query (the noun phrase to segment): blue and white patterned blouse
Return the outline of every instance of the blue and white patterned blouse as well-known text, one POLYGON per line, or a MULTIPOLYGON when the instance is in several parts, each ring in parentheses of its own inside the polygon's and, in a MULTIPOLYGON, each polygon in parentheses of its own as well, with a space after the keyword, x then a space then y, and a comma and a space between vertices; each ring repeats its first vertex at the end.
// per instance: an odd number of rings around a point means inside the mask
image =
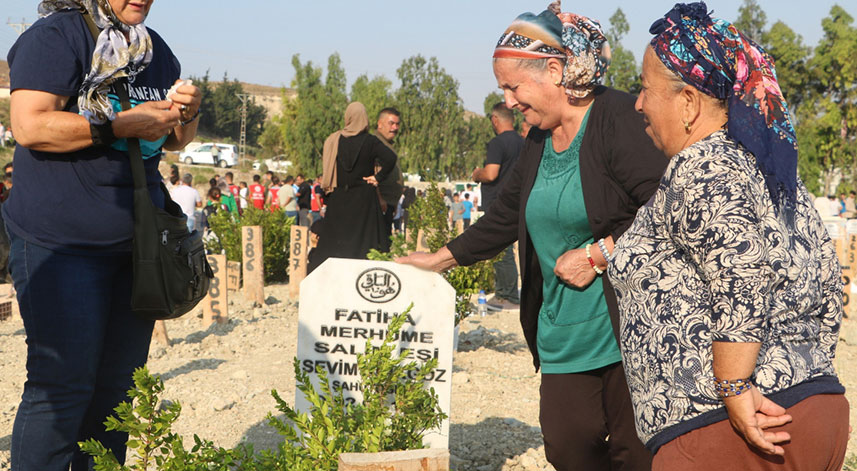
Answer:
POLYGON ((686 432, 725 419, 727 415, 713 387, 712 341, 762 343, 754 375, 759 391, 786 408, 813 394, 845 392, 835 375, 832 363, 843 313, 841 271, 834 246, 801 181, 793 230, 789 230, 777 216, 754 156, 719 130, 673 157, 652 200, 639 211, 630 229, 618 240, 608 274, 619 298, 621 348, 639 436, 652 451, 686 432))

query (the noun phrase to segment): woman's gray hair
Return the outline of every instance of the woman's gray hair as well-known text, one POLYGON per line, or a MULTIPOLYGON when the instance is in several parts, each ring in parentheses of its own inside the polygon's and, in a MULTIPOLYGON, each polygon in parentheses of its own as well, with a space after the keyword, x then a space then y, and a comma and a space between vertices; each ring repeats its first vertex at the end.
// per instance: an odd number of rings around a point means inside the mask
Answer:
POLYGON ((534 72, 543 72, 547 70, 547 66, 550 59, 558 60, 564 68, 566 64, 566 59, 556 57, 558 58, 540 58, 536 59, 514 58, 493 58, 494 63, 500 60, 513 62, 516 68, 527 70, 534 72))

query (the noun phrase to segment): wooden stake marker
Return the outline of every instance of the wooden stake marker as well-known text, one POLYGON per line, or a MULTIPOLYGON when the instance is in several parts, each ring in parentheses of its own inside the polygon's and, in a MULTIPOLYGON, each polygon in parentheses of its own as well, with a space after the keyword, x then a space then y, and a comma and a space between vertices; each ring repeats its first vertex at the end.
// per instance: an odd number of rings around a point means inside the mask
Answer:
POLYGON ((339 456, 338 471, 376 471, 380 470, 389 471, 449 471, 449 451, 445 449, 426 449, 390 452, 370 453, 344 453, 339 456))
POLYGON ((234 261, 226 261, 226 274, 227 278, 226 285, 228 290, 236 291, 240 289, 241 283, 241 263, 234 261))
POLYGON ((849 309, 851 294, 851 285, 855 280, 855 276, 857 276, 857 220, 849 220, 846 224, 846 255, 845 259, 847 268, 843 268, 844 274, 844 281, 848 280, 844 287, 845 297, 845 314, 851 314, 849 309))
POLYGON ((170 346, 170 341, 167 333, 165 325, 165 321, 159 320, 154 323, 153 338, 160 343, 166 346, 170 346))
POLYGON ((264 304, 264 274, 263 257, 262 230, 260 226, 244 226, 242 230, 243 266, 243 284, 244 294, 247 300, 250 300, 260 305, 264 304))
POLYGON ((824 223, 834 245, 836 254, 842 268, 841 277, 843 284, 843 306, 846 313, 850 311, 850 302, 851 294, 850 290, 851 280, 851 267, 848 263, 847 254, 847 250, 848 239, 846 233, 846 225, 844 220, 839 219, 837 220, 825 220, 824 223))
POLYGON ((206 327, 215 322, 220 323, 226 322, 228 315, 228 290, 226 289, 227 283, 227 266, 226 255, 208 255, 208 260, 214 275, 210 283, 208 294, 203 301, 203 325, 206 327))
POLYGON ((426 232, 421 228, 418 233, 417 243, 416 250, 418 252, 424 252, 429 253, 431 252, 428 246, 426 236, 426 232))
POLYGON ((300 284, 307 274, 308 254, 310 246, 310 230, 306 227, 293 225, 291 228, 290 239, 290 258, 289 271, 289 293, 292 298, 298 298, 300 291, 300 284))

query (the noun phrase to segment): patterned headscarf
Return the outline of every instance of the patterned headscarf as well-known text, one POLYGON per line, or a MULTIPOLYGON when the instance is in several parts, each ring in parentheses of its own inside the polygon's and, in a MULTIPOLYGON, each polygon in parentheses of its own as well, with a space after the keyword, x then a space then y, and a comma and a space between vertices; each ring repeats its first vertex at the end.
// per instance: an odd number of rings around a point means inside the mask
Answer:
POLYGON ((727 134, 754 154, 775 205, 790 225, 793 221, 796 199, 797 175, 797 143, 788 108, 777 81, 773 59, 759 46, 736 29, 734 25, 724 20, 711 17, 704 2, 677 5, 651 26, 650 33, 655 35, 651 42, 652 48, 661 61, 685 82, 713 97, 727 102, 728 110, 727 134))
POLYGON ((130 26, 119 21, 107 0, 43 0, 38 7, 39 16, 45 17, 62 10, 87 10, 101 31, 97 39, 92 59, 91 68, 84 79, 79 92, 78 105, 81 114, 91 123, 102 124, 115 118, 115 114, 107 95, 111 85, 120 78, 128 77, 129 83, 148 66, 152 59, 152 41, 144 24, 130 26), (124 33, 128 33, 129 41, 125 40, 124 33))
POLYGON ((544 11, 538 15, 531 13, 520 14, 506 30, 496 45, 494 58, 542 59, 552 57, 566 60, 562 82, 570 99, 587 97, 602 81, 611 59, 611 50, 598 22, 583 16, 560 12, 560 1, 555 1, 544 11))

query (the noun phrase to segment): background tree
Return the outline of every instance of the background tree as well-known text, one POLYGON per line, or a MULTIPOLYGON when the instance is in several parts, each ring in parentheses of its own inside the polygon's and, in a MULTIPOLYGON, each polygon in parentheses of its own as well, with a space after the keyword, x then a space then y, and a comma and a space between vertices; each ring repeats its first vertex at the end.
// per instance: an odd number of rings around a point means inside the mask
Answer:
MULTIPOLYGON (((238 142, 240 138, 241 113, 242 105, 237 95, 244 92, 243 87, 237 79, 229 80, 228 75, 224 74, 223 81, 218 83, 211 83, 207 72, 202 78, 192 78, 201 91, 202 99, 199 129, 200 134, 217 138, 227 138, 234 142, 238 142)), ((247 109, 247 121, 246 125, 247 143, 252 146, 257 144, 258 138, 262 133, 266 117, 266 110, 263 106, 250 102, 247 109)))
POLYGON ((764 42, 767 46, 767 50, 774 60, 777 73, 778 83, 793 113, 797 111, 797 107, 804 101, 808 93, 807 85, 808 79, 807 61, 812 49, 804 46, 801 37, 782 21, 777 21, 771 27, 769 31, 764 34, 764 42))
POLYGON ((633 53, 622 46, 621 41, 629 31, 629 26, 626 17, 619 7, 609 20, 611 28, 605 34, 611 47, 612 55, 611 63, 606 73, 605 82, 607 86, 634 94, 638 94, 641 87, 639 75, 640 73, 633 53))
POLYGON ((393 83, 385 77, 381 76, 376 76, 370 80, 365 73, 356 79, 351 88, 351 97, 350 101, 359 101, 365 106, 369 117, 370 129, 374 129, 376 124, 378 114, 380 110, 394 105, 390 92, 393 83))
POLYGON ((756 0, 744 0, 738 11, 738 17, 734 23, 737 28, 747 36, 757 43, 764 45, 764 37, 767 18, 765 13, 758 4, 756 0))
POLYGON ((403 127, 397 148, 402 170, 409 173, 418 173, 427 179, 440 180, 450 176, 463 176, 466 172, 467 163, 463 161, 464 145, 467 139, 467 126, 464 119, 464 109, 458 93, 458 82, 441 67, 436 58, 425 59, 421 54, 405 60, 397 70, 400 85, 395 94, 395 102, 403 118, 403 127))
POLYGON ((854 20, 842 7, 835 5, 831 8, 830 15, 822 20, 823 35, 808 64, 809 99, 804 101, 798 112, 800 120, 800 134, 803 139, 799 142, 802 153, 807 160, 802 166, 821 177, 819 190, 826 194, 832 194, 837 190, 833 185, 838 175, 842 177, 841 187, 854 188, 857 156, 857 77, 857 29, 852 25, 854 20))
POLYGON ((335 53, 328 58, 328 69, 326 80, 322 82, 322 70, 314 66, 311 61, 301 63, 299 55, 294 55, 292 59, 295 75, 291 85, 297 92, 297 97, 284 103, 288 103, 279 119, 279 127, 282 134, 282 143, 284 151, 299 171, 306 173, 309 178, 321 174, 323 142, 331 133, 344 126, 344 110, 347 105, 346 88, 346 79, 339 55, 335 53))

